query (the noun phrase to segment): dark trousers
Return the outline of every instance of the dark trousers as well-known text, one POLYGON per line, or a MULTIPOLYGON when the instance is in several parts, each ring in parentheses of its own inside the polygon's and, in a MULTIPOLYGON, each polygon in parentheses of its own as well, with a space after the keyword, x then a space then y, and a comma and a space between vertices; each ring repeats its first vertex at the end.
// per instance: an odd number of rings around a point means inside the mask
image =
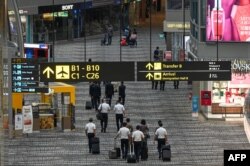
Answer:
POLYGON ((136 160, 139 161, 140 153, 141 155, 142 142, 140 141, 134 141, 134 151, 136 156, 136 160))
POLYGON ((165 81, 160 81, 160 90, 163 90, 164 92, 165 86, 165 81))
POLYGON ((152 81, 152 89, 157 89, 158 85, 158 81, 152 81))
POLYGON ((174 81, 174 89, 178 89, 179 85, 179 81, 174 81))
POLYGON ((94 139, 94 133, 89 133, 87 134, 88 138, 89 152, 91 152, 92 148, 92 141, 91 141, 93 137, 94 139))
POLYGON ((91 105, 94 105, 95 110, 98 110, 98 97, 92 97, 93 101, 93 104, 91 105))
POLYGON ((108 122, 108 113, 100 113, 102 114, 102 118, 100 122, 101 123, 101 127, 102 131, 106 132, 106 130, 108 122))
POLYGON ((158 142, 158 146, 157 147, 159 154, 159 158, 161 157, 161 153, 162 149, 161 151, 162 145, 163 145, 167 144, 165 143, 165 139, 159 139, 157 140, 158 142))
POLYGON ((108 45, 111 45, 112 41, 112 36, 108 36, 108 45))
POLYGON ((117 130, 118 132, 123 123, 123 114, 116 114, 116 120, 117 130), (120 125, 119 123, 120 121, 120 125))
POLYGON ((108 103, 110 106, 111 108, 111 105, 112 95, 106 95, 106 98, 108 98, 108 103))
POLYGON ((123 106, 125 103, 125 96, 119 96, 119 100, 123 106))
POLYGON ((91 98, 92 109, 95 108, 94 101, 94 97, 92 95, 91 98))
POLYGON ((128 139, 121 139, 121 146, 122 156, 123 158, 127 158, 128 151, 129 141, 128 139))

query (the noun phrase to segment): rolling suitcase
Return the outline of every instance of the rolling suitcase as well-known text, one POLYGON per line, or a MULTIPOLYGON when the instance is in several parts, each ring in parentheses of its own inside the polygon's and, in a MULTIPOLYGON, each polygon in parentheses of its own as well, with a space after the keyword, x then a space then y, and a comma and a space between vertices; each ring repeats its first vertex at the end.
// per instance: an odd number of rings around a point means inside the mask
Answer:
POLYGON ((92 105, 91 101, 86 101, 85 105, 85 109, 88 110, 92 109, 92 105))
POLYGON ((127 156, 127 163, 136 163, 136 157, 134 153, 135 152, 132 152, 131 148, 132 150, 132 144, 130 144, 130 152, 127 156))
POLYGON ((92 154, 100 154, 100 142, 98 137, 95 137, 91 139, 92 147, 92 154))
POLYGON ((116 140, 114 140, 114 149, 110 150, 109 153, 109 159, 116 159, 120 157, 120 154, 117 153, 120 153, 120 148, 116 147, 116 140))
POLYGON ((170 144, 166 144, 168 145, 163 145, 162 148, 162 160, 165 161, 170 161, 171 159, 171 149, 170 144))
POLYGON ((115 150, 116 150, 117 158, 120 158, 121 156, 121 149, 118 147, 116 147, 115 150))

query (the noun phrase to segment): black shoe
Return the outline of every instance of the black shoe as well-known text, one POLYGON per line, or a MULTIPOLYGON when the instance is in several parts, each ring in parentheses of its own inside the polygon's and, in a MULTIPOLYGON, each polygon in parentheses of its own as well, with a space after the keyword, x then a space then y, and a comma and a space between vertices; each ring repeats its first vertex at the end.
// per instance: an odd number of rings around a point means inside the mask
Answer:
POLYGON ((101 129, 101 133, 102 132, 105 130, 101 129))

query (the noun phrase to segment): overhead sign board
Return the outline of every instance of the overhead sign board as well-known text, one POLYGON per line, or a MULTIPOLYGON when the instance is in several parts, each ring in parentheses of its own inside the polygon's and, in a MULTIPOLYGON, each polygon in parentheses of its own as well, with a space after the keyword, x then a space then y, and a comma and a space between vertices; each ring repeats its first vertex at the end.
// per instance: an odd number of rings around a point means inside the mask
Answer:
POLYGON ((173 81, 177 80, 182 81, 204 81, 227 80, 231 80, 231 62, 229 61, 198 61, 191 61, 189 62, 137 62, 137 81, 150 81, 156 80, 161 81, 173 81))
POLYGON ((67 63, 63 62, 59 62, 57 63, 41 63, 40 66, 40 81, 43 82, 74 82, 97 81, 134 81, 135 79, 134 66, 134 62, 81 62, 69 62, 67 63))
POLYGON ((19 58, 12 58, 12 92, 17 93, 33 93, 42 92, 46 93, 48 92, 48 88, 44 87, 39 87, 39 70, 37 61, 33 59, 19 58))

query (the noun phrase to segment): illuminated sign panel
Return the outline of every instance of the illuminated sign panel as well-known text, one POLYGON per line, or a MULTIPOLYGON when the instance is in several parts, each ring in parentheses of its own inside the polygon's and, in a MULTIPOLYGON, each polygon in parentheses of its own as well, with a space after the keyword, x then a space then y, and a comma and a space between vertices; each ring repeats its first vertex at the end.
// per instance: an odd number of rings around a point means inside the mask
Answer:
POLYGON ((201 81, 224 80, 231 80, 231 62, 229 61, 203 61, 199 62, 197 61, 193 61, 191 62, 137 62, 137 81, 154 81, 152 80, 159 81, 173 81, 177 80, 182 81, 201 81))
POLYGON ((76 62, 70 62, 68 63, 61 62, 57 63, 41 63, 40 66, 40 81, 43 82, 68 82, 101 81, 133 81, 135 80, 134 71, 134 62, 95 62, 97 63, 91 62, 86 63, 76 62))
POLYGON ((46 93, 48 92, 48 88, 39 87, 39 78, 38 63, 34 59, 18 58, 13 58, 12 61, 12 92, 17 93, 33 93, 42 92, 46 93))
POLYGON ((208 41, 235 42, 250 42, 250 2, 248 1, 244 1, 244 3, 240 3, 240 1, 220 0, 221 1, 215 0, 207 0, 206 19, 206 40, 208 41))
POLYGON ((164 32, 182 32, 185 27, 185 30, 190 30, 190 23, 188 22, 182 23, 184 22, 176 22, 168 21, 164 20, 163 25, 164 32))

